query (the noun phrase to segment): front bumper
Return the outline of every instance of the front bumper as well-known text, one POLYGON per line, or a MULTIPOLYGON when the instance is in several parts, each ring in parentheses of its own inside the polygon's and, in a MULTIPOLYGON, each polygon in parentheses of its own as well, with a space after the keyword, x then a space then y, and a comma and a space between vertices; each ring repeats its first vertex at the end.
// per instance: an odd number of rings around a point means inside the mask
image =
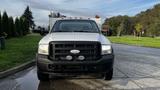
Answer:
POLYGON ((109 55, 106 55, 102 56, 102 58, 96 61, 52 61, 48 59, 48 56, 37 54, 36 59, 37 63, 37 67, 39 71, 45 73, 50 73, 48 74, 53 73, 92 73, 105 72, 113 68, 114 59, 114 55, 113 54, 109 55))

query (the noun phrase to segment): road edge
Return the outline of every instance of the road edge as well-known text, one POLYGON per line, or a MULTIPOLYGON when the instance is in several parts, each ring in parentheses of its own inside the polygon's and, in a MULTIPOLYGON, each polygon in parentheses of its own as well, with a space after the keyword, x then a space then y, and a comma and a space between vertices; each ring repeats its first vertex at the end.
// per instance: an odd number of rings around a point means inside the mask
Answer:
POLYGON ((12 68, 5 71, 0 72, 0 79, 3 78, 7 77, 8 76, 16 73, 23 70, 28 68, 34 65, 35 65, 35 60, 31 60, 33 61, 29 61, 25 63, 18 66, 12 68))

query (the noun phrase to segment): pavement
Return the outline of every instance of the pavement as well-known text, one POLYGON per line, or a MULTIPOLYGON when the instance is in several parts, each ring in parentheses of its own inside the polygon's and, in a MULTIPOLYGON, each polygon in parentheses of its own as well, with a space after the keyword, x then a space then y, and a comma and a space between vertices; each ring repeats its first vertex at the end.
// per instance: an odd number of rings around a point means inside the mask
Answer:
POLYGON ((97 78, 90 76, 71 77, 71 78, 53 80, 53 79, 47 82, 41 82, 37 79, 36 72, 36 67, 34 66, 25 70, 8 77, 3 79, 0 79, 0 90, 119 90, 117 89, 124 90, 160 90, 160 49, 150 48, 132 46, 117 44, 113 44, 115 55, 114 74, 113 79, 110 81, 105 81, 102 79, 97 78))

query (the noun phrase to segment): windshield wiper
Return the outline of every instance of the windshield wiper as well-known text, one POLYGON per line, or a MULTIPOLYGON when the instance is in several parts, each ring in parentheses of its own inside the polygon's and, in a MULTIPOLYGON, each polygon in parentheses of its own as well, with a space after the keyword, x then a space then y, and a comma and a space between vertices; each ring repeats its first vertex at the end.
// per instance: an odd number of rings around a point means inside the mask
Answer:
POLYGON ((90 31, 85 31, 79 30, 81 31, 72 31, 75 32, 92 32, 90 31))
POLYGON ((87 31, 83 30, 79 30, 81 31, 72 31, 75 32, 84 32, 93 33, 97 33, 97 31, 93 31, 85 30, 87 31))
POLYGON ((72 31, 68 31, 59 30, 55 31, 52 32, 70 32, 72 31))
POLYGON ((96 33, 96 31, 91 31, 87 30, 83 31, 85 30, 78 30, 68 31, 59 30, 55 31, 52 32, 85 32, 96 33))

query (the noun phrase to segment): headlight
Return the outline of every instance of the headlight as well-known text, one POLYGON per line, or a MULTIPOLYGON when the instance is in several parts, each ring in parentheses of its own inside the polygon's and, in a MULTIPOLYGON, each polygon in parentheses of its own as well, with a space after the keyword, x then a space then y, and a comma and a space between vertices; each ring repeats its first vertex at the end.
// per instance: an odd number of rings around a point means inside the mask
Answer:
POLYGON ((40 54, 48 55, 48 45, 39 45, 38 52, 40 54))
POLYGON ((102 45, 102 55, 107 54, 111 54, 112 53, 112 49, 111 45, 102 45))

